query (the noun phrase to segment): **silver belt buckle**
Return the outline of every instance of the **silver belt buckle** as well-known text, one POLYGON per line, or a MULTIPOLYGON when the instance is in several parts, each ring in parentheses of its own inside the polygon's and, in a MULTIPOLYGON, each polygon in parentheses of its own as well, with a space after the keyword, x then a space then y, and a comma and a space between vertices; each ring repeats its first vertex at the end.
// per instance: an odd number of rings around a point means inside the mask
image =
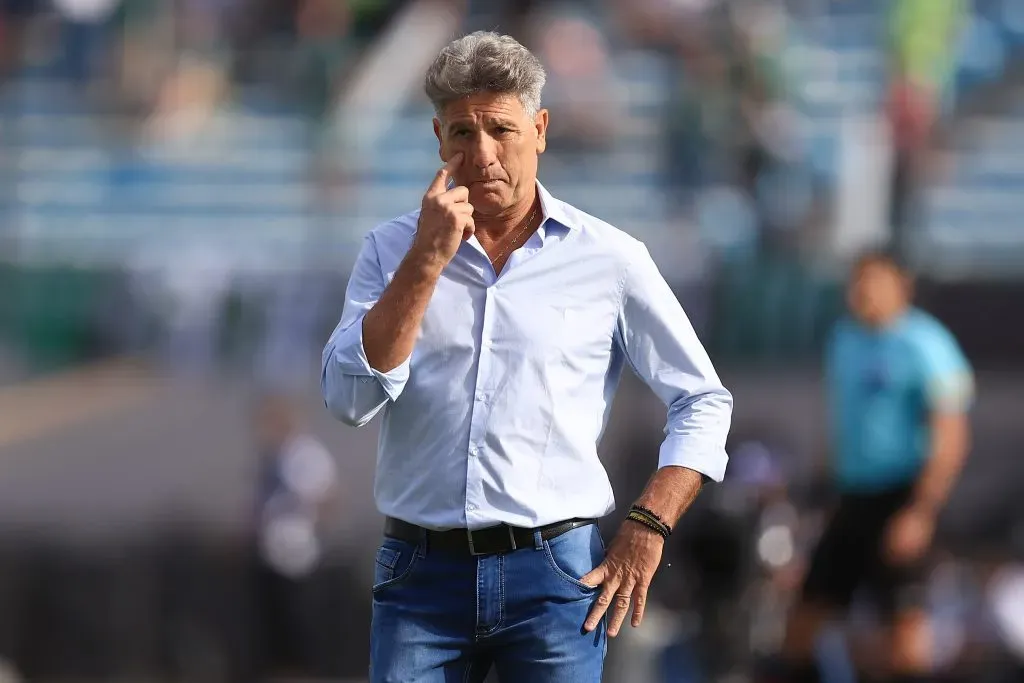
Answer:
POLYGON ((473 536, 473 531, 467 527, 467 534, 469 550, 471 556, 477 556, 478 554, 476 551, 473 536))

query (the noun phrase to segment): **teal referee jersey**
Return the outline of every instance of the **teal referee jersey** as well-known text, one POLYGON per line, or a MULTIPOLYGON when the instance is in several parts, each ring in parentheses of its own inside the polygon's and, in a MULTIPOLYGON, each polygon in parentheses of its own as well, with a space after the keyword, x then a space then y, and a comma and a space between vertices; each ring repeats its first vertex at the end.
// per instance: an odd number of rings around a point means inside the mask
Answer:
POLYGON ((937 412, 961 413, 969 409, 974 393, 973 371, 953 335, 935 318, 917 309, 910 310, 884 329, 871 329, 852 319, 844 319, 836 325, 826 350, 826 379, 830 414, 834 471, 839 488, 845 492, 866 493, 885 491, 912 483, 921 472, 931 451, 931 415, 937 412))

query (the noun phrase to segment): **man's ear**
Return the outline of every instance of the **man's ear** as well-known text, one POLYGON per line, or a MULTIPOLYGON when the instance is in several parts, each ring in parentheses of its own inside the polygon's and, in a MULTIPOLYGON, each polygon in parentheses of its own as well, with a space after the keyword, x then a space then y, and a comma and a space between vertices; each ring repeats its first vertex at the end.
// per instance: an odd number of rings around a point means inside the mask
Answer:
POLYGON ((534 118, 534 124, 537 134, 537 153, 540 154, 546 150, 546 132, 548 128, 549 120, 549 113, 547 109, 541 109, 534 118))
POLYGON ((439 145, 439 155, 443 162, 444 161, 442 128, 442 122, 435 116, 432 121, 433 125, 433 130, 439 145))

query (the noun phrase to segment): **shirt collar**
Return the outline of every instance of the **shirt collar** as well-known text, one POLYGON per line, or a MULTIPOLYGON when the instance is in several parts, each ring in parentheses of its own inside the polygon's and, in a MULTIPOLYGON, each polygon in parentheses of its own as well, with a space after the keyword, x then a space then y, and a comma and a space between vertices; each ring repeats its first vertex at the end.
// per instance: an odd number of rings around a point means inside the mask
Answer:
POLYGON ((552 220, 569 229, 579 229, 578 219, 573 213, 568 205, 552 196, 538 180, 537 185, 538 196, 540 200, 542 215, 545 220, 552 220))

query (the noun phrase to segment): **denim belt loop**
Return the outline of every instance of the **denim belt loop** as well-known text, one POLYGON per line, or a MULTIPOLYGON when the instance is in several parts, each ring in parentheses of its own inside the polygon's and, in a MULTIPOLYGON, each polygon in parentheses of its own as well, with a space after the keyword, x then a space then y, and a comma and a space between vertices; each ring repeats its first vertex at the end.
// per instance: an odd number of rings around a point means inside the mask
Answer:
POLYGON ((544 542, 541 530, 534 530, 534 536, 535 550, 542 550, 544 546, 544 542))

